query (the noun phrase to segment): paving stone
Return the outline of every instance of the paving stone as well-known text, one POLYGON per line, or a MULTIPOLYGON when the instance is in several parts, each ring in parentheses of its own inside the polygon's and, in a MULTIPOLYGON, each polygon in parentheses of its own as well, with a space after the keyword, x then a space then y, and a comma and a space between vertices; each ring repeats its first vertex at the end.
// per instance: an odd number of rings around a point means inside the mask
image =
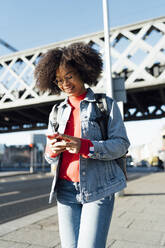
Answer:
POLYGON ((164 235, 162 237, 161 241, 161 245, 165 247, 165 232, 164 235))
POLYGON ((52 216, 38 222, 34 224, 32 224, 32 227, 38 229, 42 230, 41 229, 52 231, 58 232, 58 219, 57 215, 53 216, 52 216))
POLYGON ((7 233, 9 233, 21 228, 23 228, 23 227, 39 221, 49 217, 52 216, 57 215, 57 208, 55 207, 53 207, 46 210, 43 210, 39 212, 23 217, 0 225, 0 237, 1 237, 7 233))
POLYGON ((106 248, 111 248, 112 246, 115 242, 115 240, 107 239, 107 241, 106 248))
POLYGON ((132 229, 136 229, 146 231, 152 231, 165 233, 165 218, 159 218, 161 219, 153 220, 141 220, 137 219, 133 221, 130 225, 131 230, 132 229))
POLYGON ((153 245, 160 245, 161 239, 162 239, 162 235, 160 232, 156 232, 150 231, 151 232, 145 231, 137 230, 129 228, 121 228, 117 226, 111 226, 111 227, 109 235, 112 240, 120 240, 138 243, 140 244, 153 245))
POLYGON ((134 242, 122 241, 118 241, 114 242, 111 246, 107 247, 109 246, 106 247, 109 248, 109 247, 112 248, 161 248, 161 247, 163 248, 163 246, 157 245, 151 245, 139 244, 134 242))
MULTIPOLYGON (((163 217, 165 221, 165 208, 163 205, 162 207, 160 203, 159 205, 157 205, 147 206, 147 209, 144 210, 146 210, 148 214, 153 215, 157 215, 162 216, 162 219, 163 217)), ((157 201, 159 201, 159 198, 157 198, 157 201)))
POLYGON ((36 245, 29 245, 28 248, 54 248, 55 246, 50 247, 52 246, 44 246, 38 245, 40 246, 36 245))
POLYGON ((57 232, 53 231, 41 230, 37 229, 33 229, 32 226, 28 226, 28 227, 20 229, 20 230, 10 233, 4 236, 3 235, 3 240, 7 240, 11 241, 20 242, 23 240, 25 244, 26 243, 36 245, 52 247, 58 244, 59 242, 59 236, 57 232))
POLYGON ((3 248, 29 248, 29 244, 19 243, 10 241, 0 240, 0 247, 3 248))
MULTIPOLYGON (((142 213, 137 213, 137 214, 131 211, 128 212, 124 215, 120 217, 120 221, 121 220, 125 218, 134 219, 144 220, 151 221, 156 221, 160 219, 160 220, 162 219, 162 215, 158 214, 154 215, 150 214, 146 211, 145 211, 142 213)), ((163 218, 164 220, 164 215, 163 218)))

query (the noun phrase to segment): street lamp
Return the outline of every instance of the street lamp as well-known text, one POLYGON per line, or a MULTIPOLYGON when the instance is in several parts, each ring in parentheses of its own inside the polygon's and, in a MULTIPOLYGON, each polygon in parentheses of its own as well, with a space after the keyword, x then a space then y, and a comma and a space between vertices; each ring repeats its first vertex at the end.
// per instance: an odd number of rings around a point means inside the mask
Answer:
POLYGON ((111 68, 111 60, 110 43, 109 26, 109 15, 108 0, 103 0, 103 10, 104 28, 104 33, 105 51, 105 65, 106 71, 105 75, 106 81, 106 94, 112 98, 114 97, 114 93, 112 77, 111 68))
MULTIPOLYGON (((110 40, 109 29, 110 31, 109 24, 109 15, 108 0, 103 0, 103 10, 104 28, 104 33, 105 51, 105 64, 106 72, 105 76, 106 80, 106 95, 112 98, 114 98, 114 90, 112 77, 111 64, 111 59, 110 44, 110 40)), ((118 102, 118 104, 123 118, 123 102, 118 102)), ((116 194, 119 196, 123 196, 124 194, 124 190, 122 190, 116 194)), ((121 100, 123 97, 124 90, 121 95, 121 100)))

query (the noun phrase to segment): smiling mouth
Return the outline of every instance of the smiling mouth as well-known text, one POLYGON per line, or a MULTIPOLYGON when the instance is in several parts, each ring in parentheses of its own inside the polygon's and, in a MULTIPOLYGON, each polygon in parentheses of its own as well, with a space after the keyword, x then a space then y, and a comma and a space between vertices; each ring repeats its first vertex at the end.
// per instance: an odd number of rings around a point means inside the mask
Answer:
POLYGON ((68 91, 74 90, 72 89, 75 87, 72 86, 73 87, 68 87, 63 90, 68 91))

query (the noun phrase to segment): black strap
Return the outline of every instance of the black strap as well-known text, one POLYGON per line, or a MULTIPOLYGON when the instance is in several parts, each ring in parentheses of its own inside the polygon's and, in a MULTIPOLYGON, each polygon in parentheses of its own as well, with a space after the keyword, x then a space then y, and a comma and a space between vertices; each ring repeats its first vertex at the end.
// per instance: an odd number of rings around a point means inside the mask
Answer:
POLYGON ((103 140, 106 140, 108 138, 107 133, 108 117, 108 112, 106 99, 106 95, 101 93, 97 93, 95 94, 96 104, 98 108, 101 112, 101 116, 97 118, 96 119, 97 123, 99 124, 102 135, 103 140))
POLYGON ((56 103, 58 104, 55 104, 52 111, 53 111, 51 120, 51 124, 54 132, 57 132, 58 131, 59 123, 58 124, 57 119, 58 107, 60 103, 56 103))
POLYGON ((107 111, 108 111, 107 107, 106 96, 104 93, 96 93, 95 95, 96 103, 98 107, 101 111, 103 113, 106 115, 107 115, 107 111))

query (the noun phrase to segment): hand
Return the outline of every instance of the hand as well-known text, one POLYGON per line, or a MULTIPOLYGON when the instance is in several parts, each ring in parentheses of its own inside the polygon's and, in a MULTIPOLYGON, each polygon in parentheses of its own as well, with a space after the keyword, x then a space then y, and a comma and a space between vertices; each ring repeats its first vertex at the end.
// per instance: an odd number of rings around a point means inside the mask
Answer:
POLYGON ((50 135, 52 136, 48 135, 50 136, 47 135, 48 139, 47 140, 47 144, 48 142, 50 149, 51 147, 52 152, 58 155, 59 154, 65 151, 66 149, 66 143, 63 139, 62 141, 62 138, 60 134, 55 134, 57 135, 50 135))
POLYGON ((60 134, 60 138, 61 137, 64 142, 65 140, 65 146, 67 151, 71 153, 79 153, 81 145, 81 139, 76 137, 63 134, 60 134))

